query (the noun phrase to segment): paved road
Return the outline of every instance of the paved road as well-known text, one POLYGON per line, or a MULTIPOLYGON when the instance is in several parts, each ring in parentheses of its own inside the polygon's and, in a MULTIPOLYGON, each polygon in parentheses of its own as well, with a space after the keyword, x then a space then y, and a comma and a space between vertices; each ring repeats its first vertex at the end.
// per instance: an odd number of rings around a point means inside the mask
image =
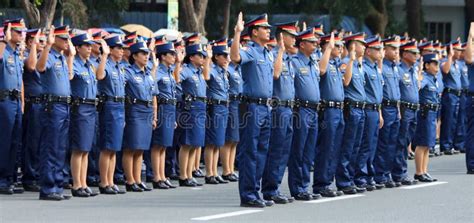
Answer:
MULTIPOLYGON (((422 186, 388 189, 365 193, 359 196, 350 195, 331 199, 324 199, 318 200, 314 203, 298 202, 261 209, 240 208, 236 183, 225 185, 207 185, 199 189, 181 188, 173 190, 156 190, 144 193, 129 193, 125 195, 102 195, 92 198, 74 198, 68 201, 56 202, 39 201, 37 193, 25 193, 20 195, 6 196, 0 196, 0 223, 7 222, 138 222, 197 222, 201 221, 224 222, 347 222, 355 223, 361 222, 427 222, 431 223, 440 222, 474 222, 474 175, 465 175, 464 155, 435 157, 430 161, 431 174, 441 181, 435 184, 417 184, 422 186)), ((413 173, 414 162, 410 162, 410 173, 413 173)), ((287 193, 287 185, 285 180, 283 191, 287 193)))

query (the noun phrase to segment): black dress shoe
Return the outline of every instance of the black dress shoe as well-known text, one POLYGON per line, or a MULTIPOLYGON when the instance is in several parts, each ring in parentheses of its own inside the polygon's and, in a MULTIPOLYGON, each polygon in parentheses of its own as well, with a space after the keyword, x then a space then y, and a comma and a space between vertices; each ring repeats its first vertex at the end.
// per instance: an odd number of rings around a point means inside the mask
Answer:
POLYGON ((192 178, 190 179, 193 184, 196 184, 194 185, 201 187, 199 186, 203 186, 203 184, 198 182, 195 178, 192 178))
POLYGON ((274 205, 276 203, 274 201, 270 200, 262 200, 266 207, 270 207, 274 205))
POLYGON ((396 185, 393 181, 389 181, 385 183, 384 184, 386 188, 392 188, 396 187, 396 185))
POLYGON ((453 154, 460 154, 460 150, 454 149, 452 151, 453 154))
POLYGON ((259 208, 265 208, 266 206, 265 202, 261 200, 258 199, 254 200, 245 202, 241 202, 240 205, 242 207, 259 208))
POLYGON ((228 180, 224 180, 221 176, 217 175, 219 176, 214 176, 217 181, 221 184, 226 184, 230 182, 228 180))
MULTIPOLYGON (((313 200, 316 200, 322 198, 321 194, 317 193, 312 193, 311 195, 313 200)), ((291 200, 290 203, 292 202, 291 200)))
POLYGON ((69 183, 63 183, 62 185, 63 189, 72 189, 72 185, 69 183))
POLYGON ((72 196, 77 197, 89 197, 90 195, 90 194, 86 192, 83 188, 79 188, 77 189, 71 189, 72 196))
POLYGON ((35 192, 39 192, 40 190, 40 186, 36 184, 23 184, 23 187, 25 191, 35 192))
POLYGON ((180 178, 179 182, 179 186, 182 187, 195 187, 198 185, 194 184, 194 182, 189 179, 181 180, 180 178))
POLYGON ((335 191, 337 196, 341 196, 344 195, 344 192, 337 190, 335 191))
POLYGON ((196 178, 204 178, 205 176, 200 169, 198 169, 192 172, 192 176, 196 178))
POLYGON ((421 175, 416 175, 415 173, 414 178, 415 179, 421 182, 433 182, 432 179, 428 178, 427 176, 423 174, 421 175))
POLYGON ((295 200, 299 200, 306 201, 313 200, 313 198, 312 194, 306 192, 303 192, 299 193, 294 196, 295 200))
POLYGON ((211 177, 205 177, 205 183, 207 184, 211 184, 215 185, 219 184, 219 180, 218 182, 217 179, 213 176, 209 176, 211 177))
POLYGON ((394 181, 396 187, 401 187, 403 184, 400 182, 396 182, 394 181))
POLYGON ((289 203, 289 202, 286 196, 280 195, 275 195, 271 196, 264 196, 264 200, 273 201, 275 202, 273 203, 280 204, 285 204, 289 203))
POLYGON ((9 195, 15 194, 14 193, 13 188, 9 186, 10 187, 0 187, 0 194, 9 195))
POLYGON ((336 192, 337 191, 335 191, 331 189, 328 188, 317 192, 318 193, 323 197, 334 197, 338 196, 336 192))
POLYGON ((415 156, 416 155, 412 152, 409 152, 408 154, 408 158, 409 160, 413 160, 415 156))
POLYGON ((99 186, 99 192, 102 194, 116 195, 117 194, 117 190, 116 192, 112 187, 108 186, 103 187, 99 186))
POLYGON ((42 194, 40 193, 39 199, 41 200, 58 201, 65 200, 64 197, 60 194, 56 193, 46 194, 42 194))
POLYGON ((474 169, 472 170, 467 170, 466 174, 471 174, 469 175, 474 174, 474 169))
POLYGON ((368 190, 364 187, 353 186, 357 193, 363 193, 367 191, 368 190))
POLYGON ((452 150, 447 150, 442 153, 445 155, 453 155, 454 154, 452 150))
POLYGON ((137 183, 138 186, 145 191, 152 191, 152 188, 149 187, 143 182, 139 183, 137 183))
POLYGON ((386 186, 384 184, 380 184, 375 183, 371 184, 374 185, 377 190, 380 190, 384 188, 386 186))
POLYGON ((355 187, 353 187, 349 186, 349 187, 340 188, 338 189, 344 193, 344 194, 349 195, 357 194, 357 189, 356 191, 355 187))
POLYGON ((121 189, 116 185, 111 186, 112 189, 118 193, 116 194, 125 194, 126 192, 126 191, 121 189))
POLYGON ((417 183, 417 180, 413 180, 409 178, 405 178, 395 183, 399 183, 406 186, 413 185, 417 183))
POLYGON ((126 185, 126 191, 135 192, 143 192, 144 190, 135 183, 133 184, 127 184, 126 182, 125 187, 126 185))
POLYGON ((61 195, 63 200, 69 200, 73 197, 71 195, 63 194, 59 194, 61 195))
POLYGON ((229 175, 222 175, 222 177, 223 179, 228 181, 233 182, 231 179, 232 178, 232 174, 227 174, 229 175))
POLYGON ((432 180, 432 182, 435 182, 439 180, 436 178, 434 178, 428 173, 423 174, 428 178, 432 180))
POLYGON ((171 183, 169 179, 167 179, 163 182, 171 189, 177 188, 177 186, 171 183))
POLYGON ((169 189, 170 187, 163 181, 156 181, 158 182, 153 181, 152 184, 154 189, 169 189))
POLYGON ((239 178, 239 177, 235 172, 231 174, 233 175, 233 176, 237 181, 239 178))
POLYGON ((83 188, 84 190, 85 191, 92 197, 99 195, 99 192, 95 191, 94 191, 89 187, 85 187, 87 188, 83 188))
POLYGON ((174 174, 173 174, 168 177, 172 180, 178 181, 180 179, 179 176, 180 175, 174 174))

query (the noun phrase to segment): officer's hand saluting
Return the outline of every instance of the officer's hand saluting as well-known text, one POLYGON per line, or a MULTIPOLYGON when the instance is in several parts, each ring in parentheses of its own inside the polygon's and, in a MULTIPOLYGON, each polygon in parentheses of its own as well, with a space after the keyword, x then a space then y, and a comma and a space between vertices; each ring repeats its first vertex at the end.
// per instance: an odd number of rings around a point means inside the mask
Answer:
POLYGON ((4 40, 7 44, 11 39, 11 23, 8 23, 7 28, 4 33, 4 40))
POLYGON ((349 59, 352 61, 356 60, 356 57, 355 46, 356 45, 352 44, 349 51, 349 59))
POLYGON ((76 50, 73 44, 72 43, 71 39, 69 37, 68 42, 68 56, 70 57, 74 57, 76 54, 76 50))
POLYGON ((234 30, 237 34, 237 32, 239 33, 243 31, 244 29, 244 25, 243 16, 242 12, 239 12, 237 23, 234 29, 234 30))
POLYGON ((331 32, 331 35, 330 40, 328 45, 329 49, 333 49, 335 47, 335 43, 334 32, 331 32))
POLYGON ((54 33, 55 29, 54 25, 51 25, 49 31, 48 35, 47 44, 48 46, 52 46, 55 42, 55 38, 54 33))
POLYGON ((100 39, 100 42, 102 50, 102 54, 105 55, 109 55, 110 53, 110 49, 108 45, 107 45, 105 40, 104 39, 100 39))

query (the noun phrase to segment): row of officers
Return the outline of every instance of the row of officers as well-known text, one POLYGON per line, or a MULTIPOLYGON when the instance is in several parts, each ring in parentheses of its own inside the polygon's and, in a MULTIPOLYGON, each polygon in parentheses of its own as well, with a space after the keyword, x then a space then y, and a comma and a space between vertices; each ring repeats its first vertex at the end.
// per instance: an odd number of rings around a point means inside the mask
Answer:
POLYGON ((179 165, 179 186, 203 186, 195 178, 202 146, 206 165, 205 184, 218 184, 238 180, 241 207, 266 207, 274 204, 359 193, 389 187, 436 181, 428 172, 429 150, 435 146, 437 120, 441 118, 440 148, 443 153, 451 154, 458 150, 465 150, 468 173, 474 173, 474 161, 472 118, 467 121, 466 114, 471 116, 474 75, 471 75, 473 28, 464 47, 458 40, 445 45, 446 54, 431 42, 420 43, 395 36, 383 40, 377 36, 366 38, 362 32, 341 37, 332 33, 324 35, 320 25, 298 32, 297 22, 276 24, 277 45, 271 52, 266 45, 270 39, 270 27, 265 14, 245 23, 240 12, 232 42, 224 39, 213 42, 204 48, 195 34, 180 41, 168 42, 161 36, 150 38, 148 44, 131 34, 124 41, 117 35, 102 36, 79 33, 71 38, 67 26, 50 28, 46 36, 39 30, 27 30, 22 19, 4 21, 4 40, 0 45, 1 68, 0 79, 0 120, 2 144, 0 148, 0 194, 14 194, 17 149, 22 145, 22 185, 26 189, 39 191, 41 200, 63 200, 71 198, 63 193, 64 175, 72 175, 72 196, 83 197, 98 195, 87 184, 88 155, 92 148, 99 147, 100 193, 107 194, 125 193, 114 182, 115 169, 123 170, 127 191, 139 192, 152 190, 141 180, 143 157, 147 157, 147 170, 152 169, 153 188, 175 188, 164 172, 170 165, 176 174, 179 165), (407 148, 412 144, 415 148, 416 171, 412 180, 407 174, 407 148), (288 171, 289 196, 279 192, 286 167, 288 171), (247 43, 241 39, 244 28, 250 39, 247 43), (239 176, 233 171, 237 152, 239 176), (224 171, 219 175, 217 168, 219 159, 224 171), (24 41, 27 50, 17 47, 24 41), (314 167, 312 188, 310 169, 314 167), (171 161, 165 166, 168 156, 171 161))

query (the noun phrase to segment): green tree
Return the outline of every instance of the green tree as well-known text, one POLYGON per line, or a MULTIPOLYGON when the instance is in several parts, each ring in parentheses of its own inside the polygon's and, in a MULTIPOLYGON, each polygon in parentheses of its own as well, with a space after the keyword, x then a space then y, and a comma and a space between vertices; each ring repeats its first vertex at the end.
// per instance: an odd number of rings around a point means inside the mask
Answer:
POLYGON ((89 25, 95 27, 100 26, 105 23, 112 24, 119 24, 123 23, 122 16, 121 18, 121 13, 129 9, 130 1, 128 0, 99 0, 101 1, 93 0, 83 0, 88 9, 89 21, 89 25))
POLYGON ((60 0, 61 14, 61 19, 60 23, 63 24, 64 22, 64 16, 70 18, 72 26, 78 28, 83 28, 84 29, 88 27, 88 19, 89 17, 87 11, 87 7, 82 0, 60 0))
POLYGON ((54 18, 57 2, 57 0, 21 0, 21 4, 25 11, 26 12, 28 24, 32 27, 49 27, 52 23, 54 18))

